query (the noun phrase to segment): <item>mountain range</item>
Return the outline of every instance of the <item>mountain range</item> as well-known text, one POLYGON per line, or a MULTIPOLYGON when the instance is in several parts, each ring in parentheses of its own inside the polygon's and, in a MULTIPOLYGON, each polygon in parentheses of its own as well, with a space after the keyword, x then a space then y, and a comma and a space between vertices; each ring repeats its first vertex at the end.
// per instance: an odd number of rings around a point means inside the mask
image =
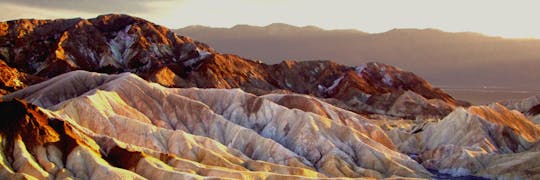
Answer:
POLYGON ((535 68, 540 66, 540 39, 512 39, 488 36, 477 33, 468 32, 452 33, 434 29, 394 29, 380 33, 368 33, 357 30, 326 30, 313 26, 299 27, 281 23, 275 23, 264 27, 245 25, 239 25, 229 28, 216 28, 204 26, 190 26, 173 31, 179 34, 183 34, 207 43, 220 52, 239 54, 252 59, 257 59, 270 64, 278 63, 283 60, 291 59, 300 61, 309 60, 331 60, 340 64, 357 65, 374 61, 397 66, 414 72, 435 84, 451 88, 482 88, 486 87, 501 88, 511 88, 521 90, 540 90, 540 85, 533 83, 540 74, 535 68))
POLYGON ((345 65, 330 61, 285 61, 272 65, 233 54, 223 54, 208 45, 143 19, 126 15, 111 14, 89 19, 69 19, 47 20, 22 19, 0 23, 0 93, 1 134, 0 179, 206 179, 307 179, 352 178, 392 179, 409 178, 513 178, 532 179, 539 178, 540 156, 539 97, 495 103, 484 106, 474 106, 462 100, 458 100, 414 73, 385 63, 373 62, 345 65))

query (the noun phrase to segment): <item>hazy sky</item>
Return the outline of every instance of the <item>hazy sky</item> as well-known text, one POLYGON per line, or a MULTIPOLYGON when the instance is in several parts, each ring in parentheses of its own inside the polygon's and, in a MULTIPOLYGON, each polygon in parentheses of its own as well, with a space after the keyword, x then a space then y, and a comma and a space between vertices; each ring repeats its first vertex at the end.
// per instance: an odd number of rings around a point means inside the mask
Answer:
POLYGON ((0 17, 2 21, 21 18, 69 18, 78 17, 91 18, 100 14, 117 13, 123 13, 141 17, 170 28, 178 28, 190 25, 204 25, 218 27, 230 27, 237 24, 245 24, 265 26, 271 23, 280 22, 300 26, 313 25, 328 29, 357 29, 368 32, 382 32, 395 28, 435 28, 453 32, 464 31, 470 31, 499 36, 525 38, 540 38, 540 0, 450 0, 446 1, 436 0, 341 0, 324 1, 312 0, 191 0, 75 0, 0 0, 0 17))

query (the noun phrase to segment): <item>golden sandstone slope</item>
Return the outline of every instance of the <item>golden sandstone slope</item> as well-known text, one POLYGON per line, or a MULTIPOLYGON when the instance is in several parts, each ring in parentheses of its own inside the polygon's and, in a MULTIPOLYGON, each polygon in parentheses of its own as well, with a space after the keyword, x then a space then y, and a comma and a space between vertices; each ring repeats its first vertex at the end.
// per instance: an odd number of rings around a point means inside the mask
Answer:
MULTIPOLYGON (((285 107, 265 98, 246 93, 238 89, 170 89, 149 83, 132 74, 107 75, 78 71, 74 71, 22 90, 4 97, 6 99, 21 98, 48 109, 57 117, 100 138, 95 140, 103 156, 115 144, 126 144, 129 151, 149 152, 174 156, 180 160, 158 161, 163 168, 175 170, 185 165, 184 161, 192 162, 195 167, 183 167, 195 172, 187 173, 201 176, 240 177, 286 177, 294 175, 310 177, 373 177, 377 178, 397 176, 410 177, 429 177, 430 173, 409 157, 396 151, 392 143, 380 128, 361 116, 334 107, 321 101, 316 101, 326 107, 325 112, 334 116, 324 116, 313 113, 285 107), (78 83, 89 86, 74 85, 78 83), (194 168, 201 166, 208 168, 194 168)), ((135 168, 135 172, 151 179, 160 177, 154 174, 144 174, 135 168)), ((143 168, 156 162, 134 161, 143 168)), ((276 100, 284 97, 271 97, 276 100)), ((174 175, 179 172, 166 172, 174 175)))
POLYGON ((414 74, 382 63, 369 63, 352 67, 325 61, 300 62, 290 61, 270 65, 237 56, 217 53, 205 44, 175 34, 167 29, 141 19, 123 15, 106 15, 91 19, 45 20, 18 20, 0 23, 0 61, 2 100, 0 104, 2 142, 0 178, 75 179, 165 179, 193 179, 214 178, 255 179, 382 178, 439 178, 455 176, 513 179, 536 179, 539 173, 539 133, 536 107, 538 98, 532 97, 522 101, 468 107, 414 74))
MULTIPOLYGON (((261 96, 246 93, 239 89, 206 89, 190 88, 186 89, 168 88, 148 82, 132 74, 108 75, 75 70, 3 97, 4 100, 22 98, 41 107, 54 122, 61 121, 72 127, 81 129, 80 133, 90 137, 95 151, 91 157, 105 160, 106 165, 131 171, 146 178, 155 179, 165 174, 177 177, 223 177, 240 178, 359 177, 438 177, 425 169, 458 176, 472 175, 486 177, 531 178, 536 175, 538 142, 540 130, 525 116, 519 112, 510 110, 499 104, 458 108, 440 121, 425 121, 408 126, 398 123, 405 120, 378 119, 374 120, 342 109, 307 95, 293 94, 269 94, 261 96), (391 128, 383 125, 388 122, 400 124, 391 128), (128 158, 127 152, 137 154, 137 158, 128 158), (160 167, 153 170, 147 169, 154 166, 160 167), (106 157, 117 158, 112 161, 106 157)), ((41 169, 42 174, 54 177, 56 172, 41 169)), ((32 152, 35 147, 30 144, 26 150, 32 152)), ((68 169, 70 173, 77 174, 76 169, 68 169)), ((25 172, 16 168, 14 172, 25 172)))

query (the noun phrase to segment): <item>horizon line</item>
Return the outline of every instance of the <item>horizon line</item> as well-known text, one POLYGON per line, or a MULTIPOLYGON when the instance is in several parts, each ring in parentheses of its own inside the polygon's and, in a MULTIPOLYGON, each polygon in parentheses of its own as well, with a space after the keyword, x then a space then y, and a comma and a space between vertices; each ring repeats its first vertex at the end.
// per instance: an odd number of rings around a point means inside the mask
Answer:
POLYGON ((512 40, 540 40, 540 37, 518 37, 497 35, 486 33, 479 32, 475 31, 454 31, 446 30, 442 28, 430 27, 397 27, 391 28, 387 30, 381 31, 365 31, 361 29, 357 28, 325 28, 320 26, 309 24, 311 25, 297 25, 288 23, 280 22, 276 22, 265 25, 256 25, 244 23, 241 23, 229 26, 217 26, 198 24, 189 25, 181 27, 175 28, 169 28, 175 30, 183 29, 193 27, 201 27, 217 29, 232 29, 238 26, 248 26, 262 28, 266 28, 270 26, 278 24, 291 26, 297 28, 317 28, 323 31, 356 31, 359 33, 363 33, 371 35, 378 34, 382 34, 398 30, 413 30, 424 31, 428 30, 439 31, 444 33, 461 34, 473 34, 486 37, 493 38, 498 38, 512 40))
POLYGON ((45 20, 72 19, 91 19, 96 18, 100 16, 107 15, 124 15, 137 18, 143 19, 147 21, 167 28, 171 30, 175 30, 199 26, 201 27, 214 28, 231 29, 237 26, 243 26, 241 25, 263 28, 278 24, 291 26, 297 28, 307 28, 312 27, 317 28, 323 31, 356 31, 359 33, 363 33, 372 35, 377 34, 382 34, 397 30, 430 30, 439 31, 444 33, 461 34, 475 34, 481 36, 492 38, 496 38, 512 40, 540 40, 540 37, 511 36, 506 36, 466 30, 460 31, 453 31, 442 28, 434 27, 394 27, 386 30, 380 31, 366 31, 359 28, 330 28, 322 27, 318 25, 311 24, 305 25, 299 25, 290 23, 280 22, 275 22, 264 25, 257 25, 246 23, 238 23, 233 25, 225 26, 219 26, 200 24, 195 24, 176 27, 171 27, 162 23, 150 20, 147 18, 129 14, 123 13, 106 13, 104 14, 100 14, 93 17, 86 18, 86 17, 77 16, 66 18, 20 18, 4 20, 0 20, 0 22, 4 22, 20 20, 26 19, 45 20))

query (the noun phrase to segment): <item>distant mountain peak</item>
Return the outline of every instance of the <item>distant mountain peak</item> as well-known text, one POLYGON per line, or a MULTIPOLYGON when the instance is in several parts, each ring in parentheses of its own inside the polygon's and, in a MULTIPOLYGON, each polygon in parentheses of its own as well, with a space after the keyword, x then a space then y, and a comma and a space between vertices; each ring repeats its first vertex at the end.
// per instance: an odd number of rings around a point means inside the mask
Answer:
MULTIPOLYGON (((276 64, 268 64, 232 54, 221 54, 205 44, 177 34, 166 28, 136 17, 113 14, 90 19, 20 20, 0 23, 0 94, 10 93, 0 96, 0 139, 3 143, 0 179, 196 179, 213 178, 250 179, 396 178, 449 178, 440 172, 463 178, 475 178, 467 175, 495 178, 540 179, 535 171, 540 165, 539 143, 540 139, 539 117, 528 117, 520 112, 538 113, 540 97, 531 98, 510 106, 520 107, 518 113, 500 105, 462 107, 453 97, 417 75, 383 62, 355 62, 353 67, 329 61, 300 61, 286 60, 276 64)), ((350 41, 349 33, 321 36, 317 33, 305 33, 314 27, 299 27, 283 24, 275 24, 267 27, 241 26, 238 35, 249 34, 251 29, 265 37, 274 32, 277 43, 255 48, 265 51, 285 43, 320 37, 304 45, 296 45, 285 50, 299 51, 302 47, 323 47, 308 54, 331 50, 331 40, 350 41), (299 34, 311 34, 299 38, 299 34)), ((423 38, 405 36, 406 47, 413 46, 423 38)), ((370 46, 363 46, 354 51, 356 59, 366 59, 360 51, 370 46)), ((354 36, 369 42, 378 36, 354 36)), ((391 44, 391 51, 384 52, 403 51, 402 47, 391 44)), ((452 59, 451 64, 459 64, 459 59, 452 59)), ((336 46, 345 49, 357 46, 336 46)), ((411 49, 415 53, 424 49, 411 49)), ((288 54, 284 51, 275 54, 288 54)))
MULTIPOLYGON (((168 29, 140 18, 119 14, 109 14, 90 19, 70 20, 45 20, 25 29, 13 21, 5 32, 7 35, 0 39, 0 43, 5 50, 2 55, 8 67, 14 67, 13 73, 2 82, 9 86, 4 89, 8 92, 22 87, 16 86, 19 79, 24 80, 23 76, 19 77, 17 72, 48 78, 71 71, 82 70, 114 74, 124 72, 134 73, 144 78, 169 87, 237 88, 241 88, 248 92, 261 95, 278 90, 314 95, 318 97, 339 99, 354 98, 360 93, 374 97, 358 99, 363 103, 371 104, 381 102, 376 97, 389 93, 396 96, 385 100, 386 104, 381 106, 384 111, 405 91, 409 90, 427 99, 438 99, 452 106, 455 102, 445 93, 432 88, 428 83, 419 77, 401 71, 388 65, 372 63, 366 65, 370 72, 364 76, 345 78, 339 92, 323 91, 319 87, 329 87, 331 82, 351 71, 352 67, 326 61, 299 62, 293 61, 285 61, 279 64, 270 65, 233 55, 224 55, 217 52, 207 45, 193 40, 188 37, 177 35, 168 29), (407 85, 399 84, 403 80, 407 85), (381 76, 380 72, 388 72, 381 76)), ((263 30, 269 33, 305 31, 313 27, 298 27, 281 23, 277 23, 264 27, 256 27, 245 25, 240 25, 233 28, 263 30)), ((423 110, 412 112, 392 113, 397 116, 414 116, 423 114, 423 110)), ((350 110, 360 112, 375 112, 375 110, 362 107, 350 110)), ((426 112, 429 114, 438 116, 449 112, 426 112)))
POLYGON ((531 83, 535 81, 535 77, 540 77, 540 72, 532 68, 523 67, 540 67, 540 40, 534 40, 512 39, 488 36, 479 33, 467 32, 446 32, 439 29, 429 28, 425 29, 405 28, 398 28, 380 33, 367 33, 355 30, 320 30, 309 31, 299 27, 275 23, 274 27, 286 27, 281 29, 276 28, 272 31, 265 30, 267 26, 262 27, 250 26, 251 31, 243 31, 233 28, 212 28, 195 31, 188 31, 181 29, 174 31, 208 43, 222 52, 240 54, 248 58, 259 59, 272 64, 278 63, 284 59, 293 58, 300 60, 325 59, 332 59, 339 63, 354 66, 373 60, 380 62, 397 66, 417 73, 436 84, 444 85, 446 87, 474 87, 481 84, 492 86, 499 86, 514 87, 526 90, 538 89, 540 85, 531 83), (482 66, 481 72, 477 69, 482 66))
MULTIPOLYGON (((264 32, 284 33, 288 32, 309 31, 324 31, 324 29, 311 25, 302 27, 288 24, 284 23, 274 23, 264 26, 256 26, 244 24, 239 24, 234 26, 228 29, 242 30, 252 30, 264 32)), ((209 29, 214 29, 216 28, 208 27, 187 27, 182 29, 192 29, 197 28, 202 29, 200 28, 209 29)), ((223 29, 227 29, 228 28, 221 28, 223 29)))
POLYGON ((281 32, 294 31, 323 31, 325 30, 316 26, 311 25, 305 26, 301 26, 303 27, 288 24, 284 23, 273 23, 263 27, 265 29, 271 31, 281 32))
POLYGON ((188 29, 193 29, 208 28, 212 28, 210 26, 200 25, 190 25, 183 28, 188 29))
POLYGON ((264 26, 264 28, 269 29, 284 30, 300 28, 300 27, 284 23, 274 23, 270 24, 266 26, 264 26))
POLYGON ((421 32, 428 33, 445 33, 445 32, 439 29, 431 28, 426 28, 422 29, 416 28, 394 28, 382 33, 401 33, 406 32, 423 33, 421 32))

